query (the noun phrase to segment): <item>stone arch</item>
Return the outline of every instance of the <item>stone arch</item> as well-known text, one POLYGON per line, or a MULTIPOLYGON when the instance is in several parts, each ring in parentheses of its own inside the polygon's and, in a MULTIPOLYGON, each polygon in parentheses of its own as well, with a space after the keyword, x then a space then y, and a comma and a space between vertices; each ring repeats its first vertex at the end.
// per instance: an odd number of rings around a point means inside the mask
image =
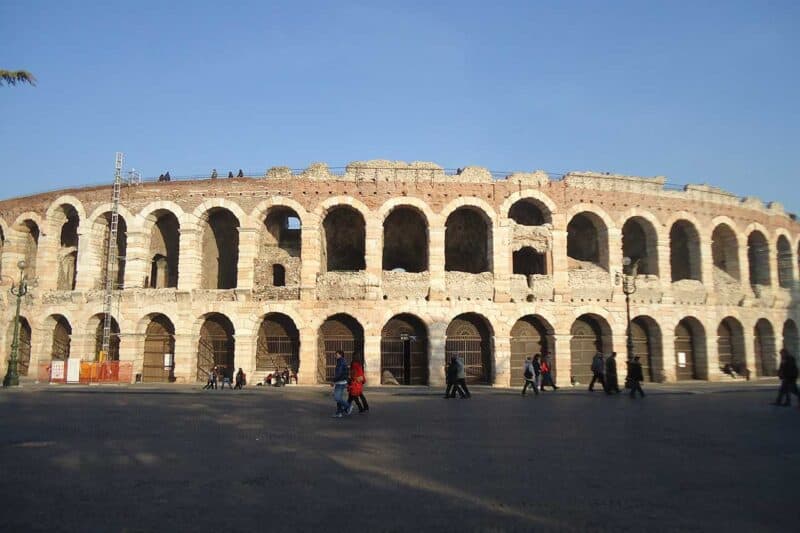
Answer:
POLYGON ((161 313, 152 313, 145 316, 147 323, 144 336, 142 379, 144 383, 153 382, 175 382, 174 372, 175 364, 174 358, 175 352, 175 327, 169 317, 161 313))
POLYGON ((689 220, 682 218, 674 222, 670 229, 670 260, 672 281, 691 280, 702 281, 700 234, 694 224, 689 220))
POLYGON ((481 314, 469 312, 461 314, 452 319, 446 329, 445 354, 445 361, 449 363, 453 356, 459 356, 464 363, 467 383, 476 384, 491 384, 493 380, 492 372, 493 360, 493 332, 490 322, 481 314))
POLYGON ((429 224, 424 213, 414 206, 401 204, 394 207, 383 220, 383 240, 382 270, 389 271, 400 269, 405 272, 418 273, 429 270, 429 224))
POLYGON ((594 356, 598 351, 606 354, 612 352, 612 332, 609 324, 602 316, 592 313, 586 313, 576 318, 571 327, 570 331, 571 373, 570 382, 574 384, 588 384, 592 377, 591 364, 594 356))
POLYGON ((523 371, 525 359, 536 354, 554 353, 555 344, 554 330, 551 324, 540 315, 525 315, 517 320, 510 330, 510 358, 511 386, 521 386, 524 381, 523 371))
POLYGON ((434 226, 440 223, 440 216, 435 213, 425 201, 419 198, 408 196, 403 196, 387 200, 381 205, 377 212, 377 219, 383 222, 391 214, 393 210, 399 207, 411 207, 417 209, 425 220, 428 226, 434 226))
POLYGON ((158 207, 150 210, 146 216, 144 227, 145 232, 149 231, 147 258, 150 266, 148 275, 144 285, 148 288, 176 288, 178 284, 180 251, 180 237, 181 225, 179 215, 170 209, 158 207))
POLYGON ((303 206, 298 202, 289 198, 279 196, 275 196, 261 202, 251 211, 250 219, 254 221, 265 221, 270 211, 274 208, 285 208, 294 212, 295 216, 299 219, 299 224, 301 228, 310 222, 310 219, 313 218, 303 206))
POLYGON ((728 316, 721 321, 717 329, 718 360, 720 369, 724 372, 728 367, 738 374, 744 374, 746 367, 745 348, 744 341, 743 328, 740 321, 734 317, 728 316))
MULTIPOLYGON (((110 210, 101 211, 98 209, 92 214, 90 236, 90 247, 93 253, 94 271, 105 274, 106 260, 109 249, 109 239, 111 228, 112 214, 110 210)), ((111 243, 111 253, 116 259, 110 265, 110 274, 115 289, 124 288, 125 268, 127 249, 127 237, 128 227, 127 220, 131 219, 126 217, 120 205, 118 217, 117 234, 115 242, 111 243)), ((96 277, 95 289, 104 288, 106 280, 104 275, 96 277)))
POLYGON ((366 260, 365 256, 366 244, 366 220, 361 212, 349 205, 343 204, 328 209, 322 223, 321 235, 322 239, 322 263, 326 272, 337 271, 361 271, 366 269, 366 260))
POLYGON ((476 197, 460 197, 453 200, 443 207, 440 213, 440 219, 445 221, 456 211, 465 207, 471 208, 485 218, 489 226, 494 226, 498 218, 494 208, 488 202, 476 197))
MULTIPOLYGON (((31 355, 32 330, 29 322, 25 316, 19 316, 17 370, 19 376, 25 376, 29 375, 29 371, 31 355)), ((15 320, 13 317, 8 326, 6 338, 7 340, 7 354, 11 354, 13 347, 15 320)))
POLYGON ((546 223, 552 223, 552 218, 554 214, 558 213, 558 207, 554 201, 547 195, 536 189, 524 189, 511 194, 504 200, 499 209, 499 213, 506 214, 506 219, 511 219, 509 214, 513 205, 517 203, 521 200, 531 201, 543 211, 547 213, 546 219, 546 223))
POLYGON ((664 382, 664 377, 661 370, 664 366, 663 361, 663 352, 661 328, 655 319, 646 315, 640 315, 631 320, 631 336, 633 344, 633 356, 639 356, 645 381, 664 382))
POLYGON ((30 218, 25 218, 15 223, 15 230, 21 237, 18 250, 26 264, 26 271, 30 279, 35 278, 37 273, 37 261, 40 232, 40 227, 34 219, 30 218))
POLYGON ((755 366, 755 374, 760 377, 777 376, 778 358, 778 352, 776 345, 774 328, 768 319, 761 317, 756 323, 753 330, 754 342, 755 366))
POLYGON ((779 287, 790 289, 794 283, 794 257, 789 240, 786 235, 781 234, 778 237, 776 245, 777 251, 777 267, 779 283, 779 287))
POLYGON ((297 375, 300 363, 300 338, 298 329, 293 319, 282 313, 272 312, 263 316, 260 324, 256 341, 256 371, 263 371, 282 370, 287 367, 290 371, 290 375, 297 375))
POLYGON ((768 241, 764 233, 757 229, 755 229, 748 234, 747 242, 750 284, 754 286, 758 285, 767 286, 771 284, 770 273, 770 251, 768 241))
POLYGON ((265 211, 262 219, 259 240, 259 248, 255 263, 255 286, 259 289, 269 287, 296 286, 300 285, 302 244, 302 220, 296 210, 284 205, 272 205, 265 211))
MULTIPOLYGON (((101 312, 90 317, 87 324, 87 331, 94 332, 93 361, 99 361, 99 355, 102 348, 103 333, 105 321, 105 317, 101 312)), ((110 316, 110 324, 109 350, 105 357, 104 361, 119 361, 120 339, 120 327, 115 317, 110 316)))
POLYGON ((567 253, 569 260, 569 269, 575 269, 584 268, 591 264, 607 271, 609 267, 608 240, 608 233, 609 227, 601 216, 592 211, 581 211, 571 217, 567 226, 567 253))
POLYGON ((197 381, 206 381, 213 368, 217 367, 219 374, 232 379, 235 366, 235 330, 232 322, 227 316, 221 313, 207 313, 203 318, 198 341, 197 362, 197 381))
POLYGON ((77 261, 79 246, 79 228, 81 221, 86 219, 81 217, 77 209, 71 203, 62 203, 57 205, 52 205, 48 210, 47 220, 53 234, 58 235, 57 272, 57 290, 68 291, 74 290, 77 277, 77 261))
POLYGON ((224 207, 212 207, 199 218, 201 229, 201 262, 202 268, 201 287, 205 289, 233 289, 237 287, 238 275, 239 237, 240 219, 231 211, 224 207))
POLYGON ((65 315, 55 314, 49 316, 45 323, 50 332, 51 342, 50 356, 52 360, 66 361, 70 356, 72 328, 65 315))
POLYGON ((318 347, 318 382, 323 383, 331 382, 334 376, 336 360, 335 353, 341 349, 349 365, 355 357, 363 363, 364 345, 364 329, 357 319, 347 313, 340 313, 329 316, 320 326, 317 334, 318 347))
POLYGON ((507 212, 507 218, 520 225, 527 226, 539 226, 547 224, 552 224, 552 211, 545 203, 538 199, 533 197, 524 197, 519 199, 511 205, 507 212))
POLYGON ((705 329, 700 321, 693 317, 684 317, 676 326, 674 334, 675 338, 674 342, 676 377, 677 381, 700 379, 699 365, 706 360, 705 349, 706 345, 705 338, 705 329))
POLYGON ((386 322, 381 331, 381 384, 418 385, 428 385, 428 332, 424 322, 418 316, 408 313, 401 313, 394 316, 386 322))
POLYGON ((455 209, 447 216, 445 224, 445 270, 475 274, 493 271, 492 220, 487 213, 480 208, 472 205, 464 205, 455 209))
POLYGON ((659 275, 658 238, 656 227, 650 220, 641 216, 632 216, 625 221, 622 228, 622 255, 631 259, 631 264, 638 264, 638 273, 645 275, 659 275))
POLYGON ((711 245, 713 262, 715 273, 715 277, 722 275, 738 282, 741 280, 740 274, 739 255, 739 246, 735 231, 726 223, 723 222, 716 225, 711 236, 712 241, 711 245))
POLYGON ((796 358, 800 355, 800 335, 798 335, 798 328, 795 322, 791 319, 787 319, 784 323, 782 332, 783 342, 783 348, 787 350, 790 354, 796 358))

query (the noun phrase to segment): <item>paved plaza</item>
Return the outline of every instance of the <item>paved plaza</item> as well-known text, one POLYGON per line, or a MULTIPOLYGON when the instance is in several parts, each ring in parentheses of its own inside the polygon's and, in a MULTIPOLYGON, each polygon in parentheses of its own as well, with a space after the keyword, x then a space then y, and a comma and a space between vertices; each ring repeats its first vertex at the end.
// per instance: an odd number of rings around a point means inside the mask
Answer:
POLYGON ((243 391, 200 391, 198 386, 168 388, 31 386, 0 392, 0 502, 0 531, 477 531, 605 530, 668 531, 795 531, 800 517, 797 488, 800 471, 800 409, 768 406, 775 396, 775 384, 739 383, 727 385, 652 386, 644 401, 568 389, 525 398, 508 389, 476 389, 471 400, 443 400, 438 389, 367 389, 371 412, 342 419, 331 419, 334 408, 329 389, 319 387, 253 388, 243 391))

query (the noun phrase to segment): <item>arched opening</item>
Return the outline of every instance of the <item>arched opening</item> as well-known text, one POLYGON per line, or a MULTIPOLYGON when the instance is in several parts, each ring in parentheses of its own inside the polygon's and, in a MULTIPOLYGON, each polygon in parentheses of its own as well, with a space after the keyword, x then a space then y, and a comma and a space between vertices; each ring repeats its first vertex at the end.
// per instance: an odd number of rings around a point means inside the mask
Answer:
POLYGON ((658 260, 657 235, 654 227, 651 222, 642 217, 637 216, 628 219, 622 227, 622 255, 631 259, 632 264, 638 262, 638 273, 645 275, 658 275, 658 260))
POLYGON ((401 269, 406 272, 416 273, 428 271, 428 227, 427 222, 423 214, 415 208, 407 206, 401 206, 394 209, 386 218, 383 225, 383 247, 382 270, 387 271, 401 269))
POLYGON ((750 233, 748 237, 748 244, 749 277, 751 285, 759 285, 766 286, 770 285, 770 258, 769 245, 766 238, 761 232, 756 230, 750 233))
POLYGON ((660 328, 657 323, 653 318, 646 316, 640 316, 633 319, 630 324, 633 347, 633 356, 639 356, 645 381, 661 381, 662 377, 659 369, 663 366, 662 361, 661 333, 660 328))
MULTIPOLYGON (((112 244, 111 253, 113 260, 110 266, 109 274, 112 278, 115 289, 120 289, 124 287, 125 264, 127 249, 127 225, 125 219, 120 215, 117 222, 117 236, 112 244)), ((103 240, 99 244, 100 253, 99 258, 100 272, 104 271, 109 250, 109 237, 111 229, 111 222, 112 216, 111 212, 106 212, 99 218, 98 222, 101 226, 101 231, 94 234, 103 240)), ((101 287, 105 285, 105 279, 100 277, 99 281, 101 287)))
POLYGON ((754 328, 754 337, 755 369, 756 375, 760 377, 777 376, 777 365, 778 356, 776 348, 774 329, 768 320, 763 318, 758 320, 754 328))
POLYGON ((492 360, 493 356, 492 343, 493 334, 490 326, 484 317, 475 313, 466 313, 457 316, 450 323, 446 331, 445 356, 447 363, 451 360, 452 356, 457 355, 461 358, 465 366, 467 383, 474 384, 492 384, 492 360))
POLYGON ((424 324, 418 317, 408 314, 400 314, 391 318, 384 326, 381 333, 381 384, 418 385, 428 385, 427 331, 424 324))
POLYGON ((448 216, 445 227, 445 270, 470 273, 474 274, 492 271, 491 223, 485 213, 477 208, 464 206, 457 209, 448 216))
POLYGON ((792 287, 794 279, 794 262, 790 242, 784 235, 780 235, 777 242, 777 250, 778 254, 777 258, 779 282, 780 287, 788 289, 792 287))
POLYGON ((528 315, 519 319, 511 329, 510 348, 510 362, 511 386, 519 386, 524 383, 523 368, 526 357, 531 357, 536 354, 553 354, 555 345, 554 331, 548 322, 539 316, 535 315, 528 315))
POLYGON ((353 357, 357 357, 363 364, 364 335, 362 326, 356 319, 349 315, 342 313, 328 317, 320 327, 318 334, 318 382, 323 383, 329 382, 334 378, 336 364, 335 353, 341 349, 349 365, 352 361, 353 357))
POLYGON ((531 198, 524 198, 515 202, 508 211, 508 218, 513 220, 518 224, 526 226, 540 226, 552 222, 551 214, 547 206, 538 200, 531 198))
POLYGON ((286 273, 285 269, 282 265, 278 264, 273 265, 272 285, 276 287, 282 287, 286 285, 286 273))
POLYGON ((36 278, 36 261, 38 253, 38 242, 40 234, 39 227, 33 220, 27 219, 15 228, 22 234, 21 250, 20 251, 26 264, 26 272, 29 279, 36 278))
MULTIPOLYGON (((110 317, 110 326, 109 349, 103 360, 106 361, 119 361, 120 335, 120 329, 116 319, 110 317)), ((100 361, 100 353, 102 349, 105 317, 101 315, 93 318, 98 321, 95 330, 95 343, 93 356, 95 361, 100 361)))
POLYGON ((295 211, 285 206, 273 206, 268 211, 260 237, 259 250, 255 262, 255 290, 263 289, 267 286, 282 287, 289 285, 295 286, 299 285, 301 268, 302 229, 300 219, 295 211))
POLYGON ((567 252, 569 269, 580 269, 592 266, 608 269, 608 235, 606 225, 598 215, 588 212, 583 212, 574 216, 570 221, 567 227, 567 252))
POLYGON ((721 370, 725 369, 729 364, 732 370, 738 374, 744 375, 746 368, 745 348, 744 344, 743 329, 740 322, 732 317, 727 317, 721 321, 717 329, 718 356, 719 366, 721 370))
POLYGON ((704 335, 702 325, 694 318, 688 317, 681 320, 675 328, 675 337, 674 341, 675 349, 676 378, 678 381, 700 379, 697 366, 698 356, 701 348, 704 344, 703 339, 704 335))
POLYGON ((700 256, 700 242, 699 233, 692 223, 685 220, 678 220, 672 226, 670 232, 670 253, 671 275, 673 282, 684 280, 693 280, 702 281, 700 256))
POLYGON ((269 313, 263 319, 258 332, 256 355, 256 371, 269 371, 289 369, 291 375, 297 375, 299 368, 299 333, 293 320, 284 314, 276 313, 269 313))
MULTIPOLYGON (((29 371, 31 352, 31 335, 32 331, 28 321, 25 317, 19 316, 17 367, 18 376, 27 376, 29 371)), ((8 347, 8 352, 9 358, 12 351, 13 341, 13 334, 15 326, 15 321, 12 317, 7 331, 8 347)))
POLYGON ((151 317, 145 332, 142 377, 143 382, 175 382, 174 371, 175 363, 174 359, 175 349, 175 329, 169 318, 162 314, 156 314, 151 317))
POLYGON ((239 247, 239 221, 228 209, 214 208, 207 212, 203 226, 202 245, 202 289, 232 289, 237 287, 237 275, 239 247))
POLYGON ((51 349, 51 360, 66 361, 70 355, 70 349, 72 329, 66 318, 60 315, 53 317, 54 321, 51 349))
POLYGON ((57 289, 68 291, 74 290, 76 281, 76 270, 79 238, 78 234, 79 218, 77 211, 72 205, 64 204, 54 213, 54 217, 57 224, 60 224, 60 248, 58 254, 58 263, 59 267, 57 281, 57 289))
POLYGON ((235 350, 234 329, 233 325, 227 317, 218 313, 212 313, 207 315, 201 327, 198 345, 197 370, 197 381, 206 381, 214 366, 218 368, 219 375, 225 375, 229 378, 233 378, 234 368, 234 358, 235 350))
POLYGON ((524 247, 521 249, 513 252, 513 274, 520 274, 526 276, 529 288, 531 285, 531 280, 530 276, 535 275, 547 275, 547 257, 545 253, 539 252, 532 247, 524 247))
POLYGON ((171 212, 164 210, 159 210, 150 216, 154 222, 151 231, 149 247, 150 273, 149 282, 144 285, 150 288, 174 288, 178 286, 179 242, 180 227, 177 217, 171 212))
POLYGON ((366 269, 365 256, 365 221, 360 212, 348 206, 336 206, 329 211, 323 222, 323 236, 325 245, 323 249, 323 263, 328 271, 360 271, 366 269))
POLYGON ((611 331, 607 322, 601 316, 590 314, 583 314, 573 322, 570 332, 571 336, 570 344, 571 356, 571 384, 588 384, 592 377, 591 362, 597 351, 607 355, 611 352, 611 331))
POLYGON ((738 256, 738 242, 734 231, 726 224, 719 224, 714 230, 712 234, 712 257, 716 275, 720 272, 724 273, 735 281, 740 281, 740 272, 738 256))
POLYGON ((798 335, 798 330, 797 326, 793 320, 790 319, 785 321, 782 332, 783 340, 783 348, 787 350, 790 354, 796 358, 800 355, 798 351, 800 348, 800 338, 798 335))

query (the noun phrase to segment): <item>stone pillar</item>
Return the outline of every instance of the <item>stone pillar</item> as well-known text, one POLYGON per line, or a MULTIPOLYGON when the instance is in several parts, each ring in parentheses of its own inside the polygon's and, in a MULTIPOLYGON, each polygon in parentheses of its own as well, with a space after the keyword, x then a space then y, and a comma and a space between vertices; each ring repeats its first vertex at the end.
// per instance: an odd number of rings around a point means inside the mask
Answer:
POLYGON ((382 294, 381 286, 382 284, 382 233, 383 227, 376 219, 370 218, 366 220, 365 234, 365 253, 366 287, 367 285, 366 299, 371 300, 377 300, 381 298, 382 294))
MULTIPOLYGON (((706 344, 705 358, 702 361, 695 357, 696 375, 709 381, 718 381, 722 379, 723 375, 720 369, 718 353, 717 337, 714 329, 706 332, 705 340, 706 344)), ((699 341, 698 344, 702 342, 702 339, 695 339, 699 341)))
POLYGON ((127 234, 127 243, 124 284, 125 288, 138 288, 145 287, 145 279, 149 278, 150 274, 149 241, 150 235, 140 231, 131 231, 129 230, 127 234))
MULTIPOLYGON (((239 227, 239 253, 237 269, 237 289, 252 290, 254 284, 255 266, 254 262, 258 253, 258 244, 259 236, 257 228, 245 227, 239 227)), ((249 371, 245 370, 246 374, 249 371)))
POLYGON ((105 264, 105 257, 103 253, 104 245, 102 241, 102 236, 98 239, 88 228, 88 222, 82 220, 78 228, 78 246, 76 263, 75 284, 75 290, 84 291, 95 289, 99 279, 102 284, 102 275, 105 264))
POLYGON ((299 328, 300 345, 298 379, 298 383, 302 385, 312 385, 318 383, 318 372, 317 368, 318 362, 318 354, 317 331, 309 327, 299 328))
POLYGON ((700 268, 703 286, 705 286, 706 292, 709 295, 707 303, 711 303, 714 296, 713 259, 712 252, 711 239, 710 236, 707 238, 701 238, 700 247, 700 268))
POLYGON ((616 272, 623 272, 622 233, 620 229, 614 228, 607 229, 608 251, 608 264, 609 272, 613 281, 613 277, 616 272))
POLYGON ((497 225, 494 229, 492 243, 494 283, 494 302, 501 303, 509 302, 511 298, 511 283, 510 279, 513 272, 513 256, 511 250, 511 228, 508 226, 503 226, 497 225))
POLYGON ((145 337, 144 333, 129 333, 121 335, 120 341, 119 358, 121 363, 128 363, 132 365, 131 380, 134 383, 136 374, 143 374, 143 365, 144 343, 145 337))
POLYGON ((181 227, 179 231, 180 235, 179 244, 179 265, 178 288, 181 290, 191 290, 200 288, 201 284, 202 270, 202 262, 201 245, 200 241, 201 233, 199 229, 195 227, 181 227))
POLYGON ((430 246, 429 255, 430 283, 430 300, 444 300, 447 293, 445 267, 445 227, 435 226, 431 223, 429 231, 430 246))
POLYGON ((237 373, 241 367, 250 381, 250 377, 254 376, 256 369, 256 335, 248 334, 235 334, 235 341, 234 368, 233 376, 237 373))
POLYGON ((302 242, 301 247, 301 271, 300 276, 301 300, 316 300, 316 291, 317 275, 321 270, 321 235, 318 225, 311 224, 307 224, 302 227, 301 238, 302 242))
POLYGON ((434 322, 429 327, 429 341, 428 345, 429 353, 429 385, 435 387, 443 387, 446 383, 444 367, 445 367, 445 354, 446 332, 447 324, 443 322, 434 322))
POLYGON ((381 339, 380 335, 372 335, 364 337, 364 368, 366 380, 368 384, 376 386, 381 385, 381 356, 380 349, 381 339))
POLYGON ((493 385, 505 387, 510 387, 511 381, 510 354, 510 338, 506 336, 493 336, 494 356, 494 366, 493 377, 494 375, 493 385))
POLYGON ((760 375, 760 369, 757 364, 755 350, 755 337, 753 329, 749 330, 743 327, 743 335, 744 353, 746 365, 747 368, 750 372, 751 377, 755 377, 760 375))
POLYGON ((565 227, 565 222, 562 215, 554 215, 554 228, 552 232, 553 285, 556 303, 564 300, 570 292, 569 283, 567 245, 567 233, 565 227))
MULTIPOLYGON (((95 341, 94 335, 85 333, 81 334, 74 333, 76 327, 73 323, 73 332, 70 338, 70 351, 67 366, 80 365, 81 361, 94 361, 96 356, 93 352, 95 341)), ((65 377, 69 380, 69 369, 65 377)))
POLYGON ((553 334, 555 355, 551 354, 551 363, 555 361, 554 375, 555 381, 558 386, 565 386, 571 383, 571 376, 572 372, 571 365, 571 350, 570 343, 572 335, 566 334, 555 334, 553 334))
MULTIPOLYGON (((197 382, 197 338, 189 333, 176 333, 175 338, 175 373, 176 382, 183 383, 193 383, 197 382)), ((181 319, 188 320, 188 317, 181 317, 181 319)))
POLYGON ((662 292, 666 295, 662 303, 671 303, 674 301, 671 293, 671 272, 670 251, 669 236, 667 232, 667 242, 660 242, 656 245, 658 256, 658 267, 659 277, 661 284, 662 292))
POLYGON ((39 281, 39 291, 55 290, 57 286, 59 269, 58 258, 59 236, 44 232, 40 234, 37 250, 36 267, 36 275, 39 281))
POLYGON ((677 361, 677 356, 675 350, 675 342, 674 331, 668 331, 670 332, 663 333, 661 338, 662 348, 662 355, 661 359, 660 372, 665 382, 673 382, 677 381, 677 373, 676 369, 677 361))

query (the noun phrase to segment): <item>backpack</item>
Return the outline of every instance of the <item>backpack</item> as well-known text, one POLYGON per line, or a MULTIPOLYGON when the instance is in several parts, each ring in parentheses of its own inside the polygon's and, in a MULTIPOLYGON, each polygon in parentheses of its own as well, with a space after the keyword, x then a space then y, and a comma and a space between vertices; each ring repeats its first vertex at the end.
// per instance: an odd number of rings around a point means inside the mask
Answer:
POLYGON ((533 377, 533 373, 532 373, 530 365, 526 365, 525 368, 524 373, 524 377, 527 379, 532 379, 533 377))

